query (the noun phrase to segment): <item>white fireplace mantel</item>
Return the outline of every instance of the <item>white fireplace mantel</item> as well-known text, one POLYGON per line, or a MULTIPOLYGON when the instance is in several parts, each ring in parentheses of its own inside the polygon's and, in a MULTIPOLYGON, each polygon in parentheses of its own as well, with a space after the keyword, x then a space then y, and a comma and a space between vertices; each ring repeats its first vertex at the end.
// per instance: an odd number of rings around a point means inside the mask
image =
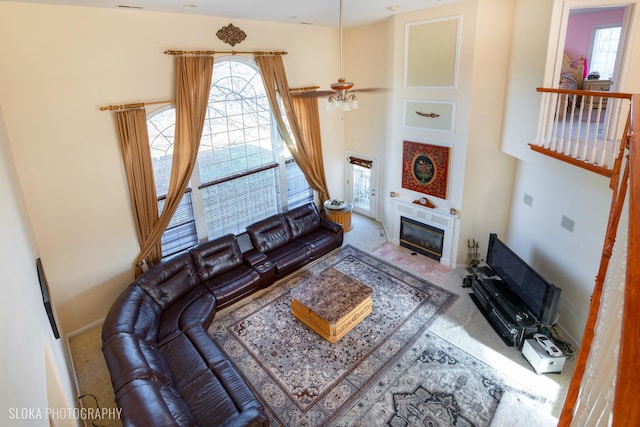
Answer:
POLYGON ((455 267, 456 263, 456 252, 454 248, 458 233, 458 216, 444 211, 419 205, 410 201, 394 196, 391 200, 394 216, 391 240, 395 245, 400 245, 400 225, 401 217, 405 217, 433 227, 435 227, 444 231, 442 256, 440 262, 445 265, 451 267, 455 267))

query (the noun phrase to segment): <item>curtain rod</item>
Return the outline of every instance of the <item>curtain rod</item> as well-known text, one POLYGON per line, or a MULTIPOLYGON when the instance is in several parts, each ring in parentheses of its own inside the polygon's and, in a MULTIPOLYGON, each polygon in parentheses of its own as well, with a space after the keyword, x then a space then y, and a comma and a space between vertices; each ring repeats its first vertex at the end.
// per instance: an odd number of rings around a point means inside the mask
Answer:
POLYGON ((310 86, 293 88, 289 88, 290 93, 291 92, 308 91, 316 90, 320 88, 320 86, 314 85, 315 86, 310 86))
POLYGON ((113 110, 130 109, 143 108, 147 105, 165 104, 174 103, 174 100, 167 100, 163 101, 159 101, 142 103, 135 103, 119 105, 112 105, 100 107, 100 111, 108 111, 113 110))
POLYGON ((170 55, 182 56, 189 55, 194 55, 209 56, 219 54, 229 54, 233 55, 242 54, 265 55, 286 55, 289 53, 285 51, 274 51, 270 52, 266 51, 221 51, 199 50, 192 51, 178 50, 168 50, 163 53, 170 55))
MULTIPOLYGON (((176 100, 167 100, 163 101, 159 101, 142 103, 135 103, 119 105, 115 105, 103 106, 98 109, 101 111, 108 111, 130 109, 143 108, 148 105, 167 104, 174 103, 176 100)), ((308 86, 306 87, 290 88, 290 92, 303 91, 309 91, 318 89, 321 86, 308 86)))

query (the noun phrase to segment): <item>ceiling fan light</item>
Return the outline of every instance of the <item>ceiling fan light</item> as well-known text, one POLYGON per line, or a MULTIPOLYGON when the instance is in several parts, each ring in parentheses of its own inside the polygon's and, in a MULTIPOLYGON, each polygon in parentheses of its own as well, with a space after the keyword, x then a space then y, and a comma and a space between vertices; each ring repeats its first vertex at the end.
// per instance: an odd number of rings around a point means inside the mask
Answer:
MULTIPOLYGON (((359 108, 358 102, 355 96, 348 93, 348 91, 355 85, 351 82, 347 82, 344 77, 339 77, 338 81, 331 84, 330 87, 334 91, 334 96, 330 96, 327 102, 327 110, 332 110, 336 109, 344 111, 348 111, 359 108)), ((343 76, 343 0, 340 0, 339 9, 339 21, 340 43, 340 76, 343 76)))
POLYGON ((359 108, 359 104, 356 96, 355 95, 351 95, 349 98, 349 105, 351 109, 357 109, 359 108))

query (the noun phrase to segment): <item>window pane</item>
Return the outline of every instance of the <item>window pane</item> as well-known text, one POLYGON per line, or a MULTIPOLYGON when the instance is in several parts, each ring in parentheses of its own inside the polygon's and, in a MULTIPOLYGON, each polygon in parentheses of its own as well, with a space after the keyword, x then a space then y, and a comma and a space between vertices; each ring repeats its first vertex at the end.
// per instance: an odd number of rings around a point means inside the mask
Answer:
POLYGON ((371 209, 370 200, 370 169, 359 165, 353 164, 353 205, 368 211, 371 209))
POLYGON ((598 72, 601 79, 607 80, 612 78, 614 72, 621 31, 621 26, 604 28, 596 28, 594 37, 593 50, 591 60, 591 64, 589 64, 589 72, 598 72))
POLYGON ((279 198, 276 184, 277 167, 207 187, 202 190, 203 194, 205 215, 209 240, 229 233, 238 234, 244 232, 247 226, 278 212, 279 198))
MULTIPOLYGON (((198 241, 196 232, 193 207, 192 202, 191 191, 185 193, 164 234, 161 239, 163 257, 171 256, 193 246, 197 245, 198 241)), ((158 203, 159 214, 162 212, 166 199, 162 198, 158 203)))
MULTIPOLYGON (((271 109, 257 67, 240 59, 234 58, 215 62, 209 101, 193 181, 193 191, 186 192, 162 239, 163 257, 178 253, 198 243, 198 234, 204 238, 205 230, 196 231, 196 217, 198 224, 206 223, 206 235, 210 240, 229 233, 238 234, 244 232, 247 226, 280 211, 284 201, 280 189, 282 173, 277 165, 281 141, 272 140, 273 128, 271 109), (248 172, 256 169, 263 169, 257 172, 248 172)), ((175 107, 152 113, 147 119, 159 207, 161 211, 168 188, 172 161, 175 126, 175 107)), ((289 159, 285 168, 287 205, 291 208, 313 200, 313 193, 295 162, 289 159)))
POLYGON ((276 160, 272 147, 271 132, 271 118, 269 105, 262 81, 257 69, 241 61, 229 60, 215 63, 208 111, 205 121, 205 127, 198 159, 198 166, 203 183, 237 174, 249 169, 269 164, 276 160))
POLYGON ((313 191, 310 187, 304 175, 297 164, 292 159, 286 161, 287 203, 288 209, 291 209, 313 201, 314 199, 313 191))
MULTIPOLYGON (((156 192, 158 199, 158 214, 160 215, 164 206, 169 184, 173 154, 175 130, 175 108, 171 107, 148 116, 147 124, 156 192)), ((193 246, 198 243, 191 194, 190 192, 186 192, 161 239, 163 257, 171 256, 193 246)))
POLYGON ((166 195, 170 178, 171 166, 173 155, 173 149, 175 129, 175 108, 170 108, 154 114, 147 119, 147 125, 149 137, 150 149, 152 160, 156 190, 158 197, 166 195))

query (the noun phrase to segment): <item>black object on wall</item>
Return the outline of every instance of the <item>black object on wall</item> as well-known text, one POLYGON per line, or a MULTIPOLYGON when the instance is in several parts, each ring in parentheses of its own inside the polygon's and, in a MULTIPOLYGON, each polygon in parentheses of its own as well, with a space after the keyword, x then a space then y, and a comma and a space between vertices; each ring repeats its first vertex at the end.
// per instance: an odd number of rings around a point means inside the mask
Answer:
POLYGON ((55 338, 59 340, 60 336, 55 319, 51 302, 48 284, 40 258, 36 258, 36 264, 37 270, 40 287, 42 294, 44 307, 47 313, 52 329, 55 338))

